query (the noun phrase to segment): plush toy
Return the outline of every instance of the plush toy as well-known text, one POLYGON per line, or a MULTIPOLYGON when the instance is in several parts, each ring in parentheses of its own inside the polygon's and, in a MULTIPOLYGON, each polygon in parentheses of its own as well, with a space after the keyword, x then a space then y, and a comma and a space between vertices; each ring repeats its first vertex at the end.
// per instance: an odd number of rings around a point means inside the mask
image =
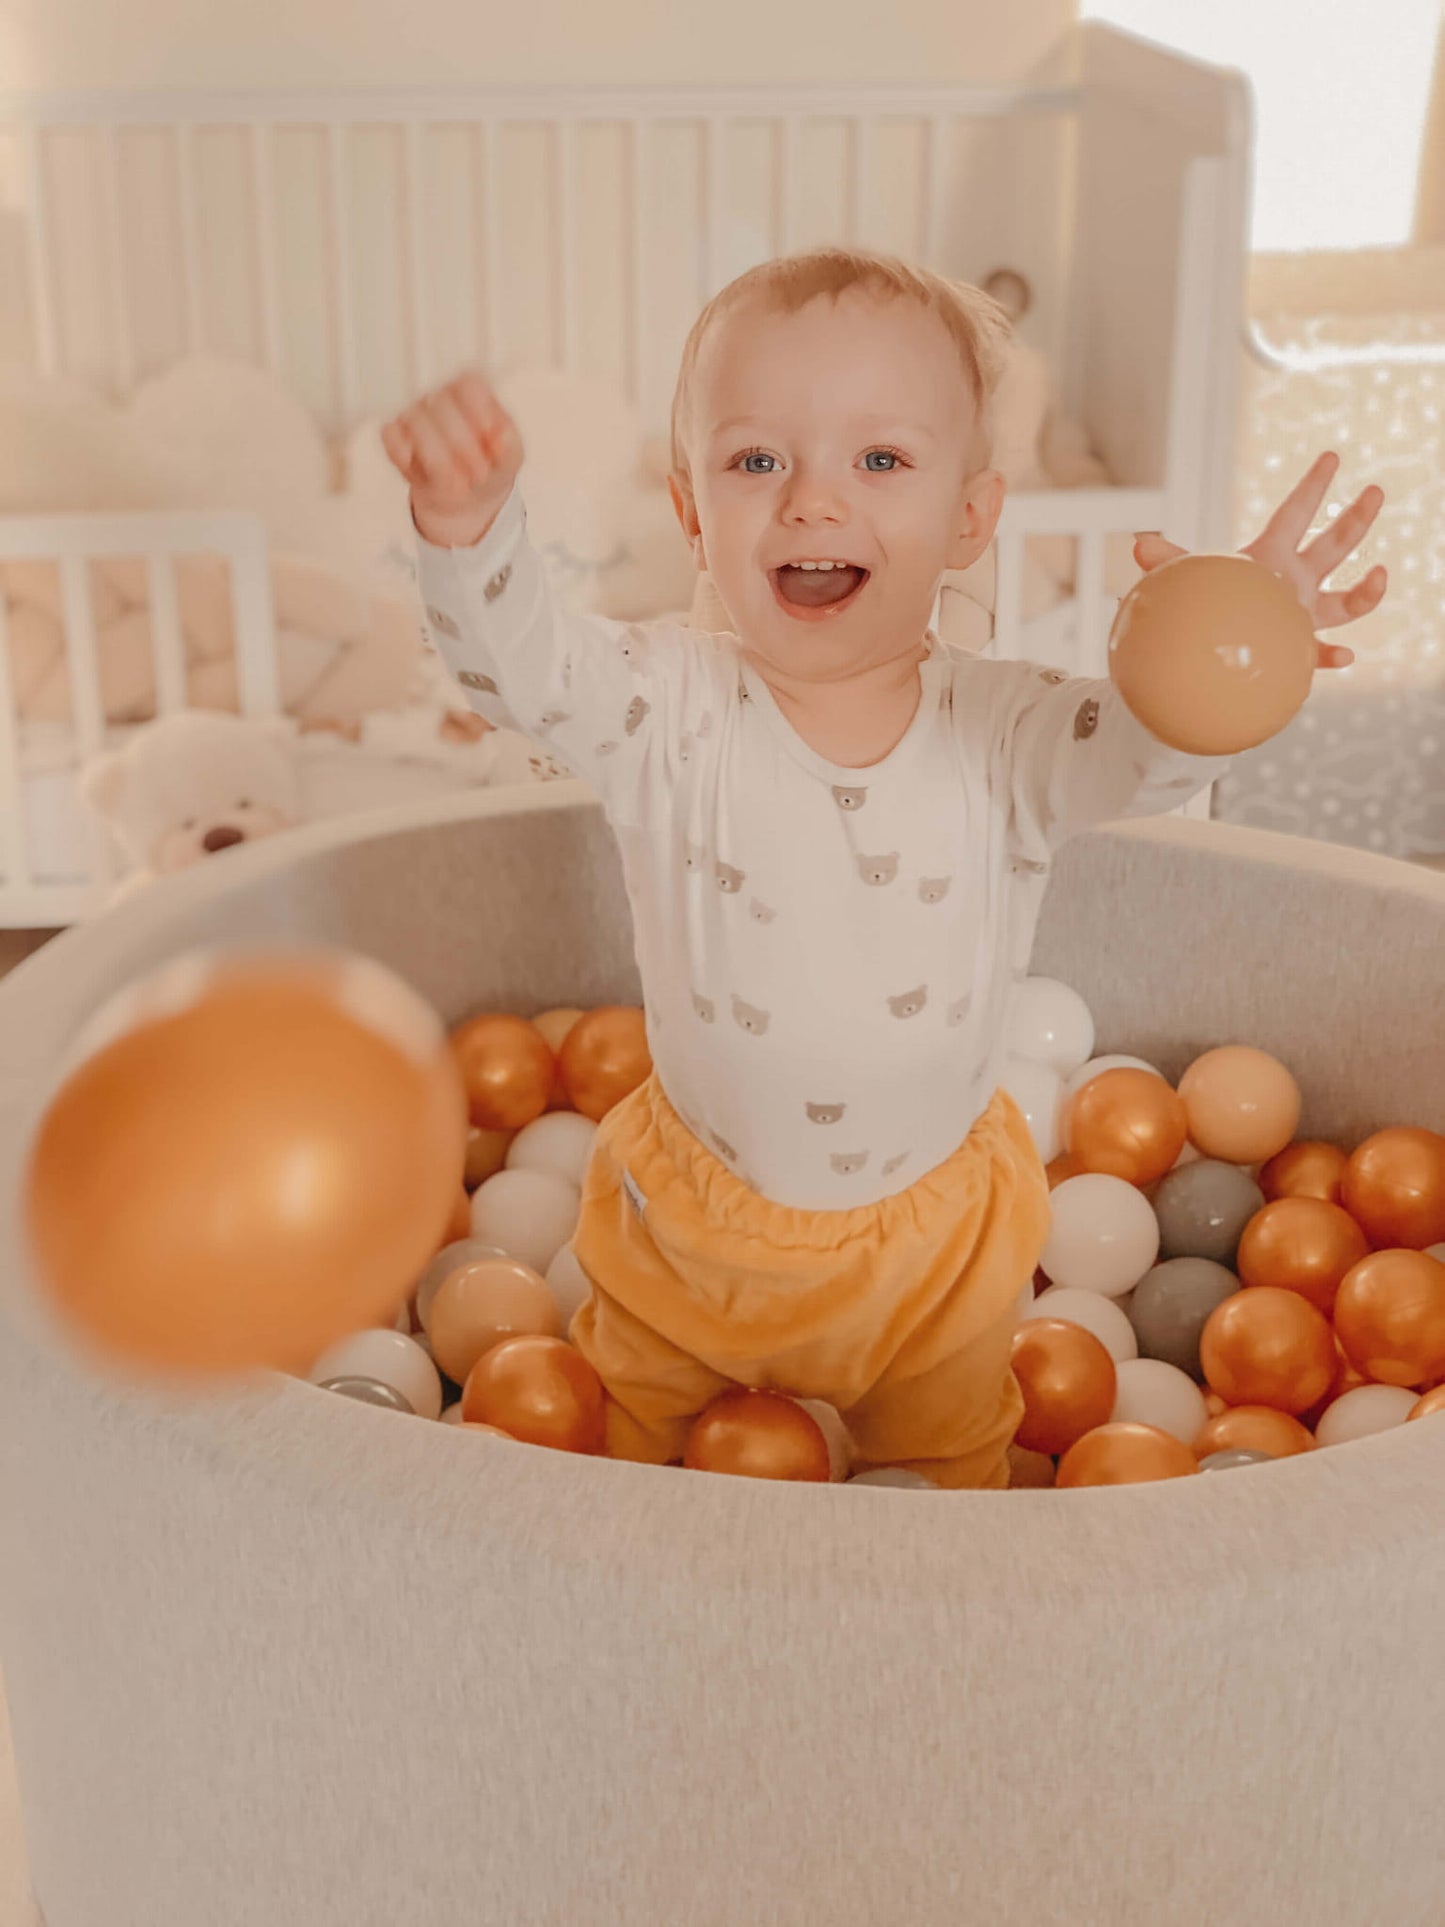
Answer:
POLYGON ((97 757, 84 769, 82 792, 107 825, 133 868, 122 889, 185 867, 206 857, 295 825, 301 815, 294 726, 283 719, 251 719, 220 712, 185 709, 139 728, 126 748, 97 757))

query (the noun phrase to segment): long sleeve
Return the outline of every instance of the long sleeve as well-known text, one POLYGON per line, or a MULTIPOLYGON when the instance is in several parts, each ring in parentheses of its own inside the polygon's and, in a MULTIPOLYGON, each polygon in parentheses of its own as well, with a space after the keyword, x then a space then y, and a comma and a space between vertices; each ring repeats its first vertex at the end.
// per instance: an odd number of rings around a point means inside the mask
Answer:
POLYGON ((467 549, 438 548, 416 532, 418 584, 430 637, 470 706, 489 722, 520 732, 596 788, 612 816, 635 821, 649 774, 659 764, 658 741, 669 730, 679 689, 700 639, 666 621, 638 624, 569 611, 560 602, 540 556, 527 533, 525 507, 515 487, 484 539, 467 549))
POLYGON ((1068 678, 1060 671, 1030 663, 980 664, 1003 677, 991 719, 991 764, 1005 788, 1013 853, 1026 861, 1045 862, 1065 839, 1102 822, 1172 811, 1217 779, 1229 767, 1231 758, 1189 755, 1164 745, 1131 714, 1111 679, 1068 678))

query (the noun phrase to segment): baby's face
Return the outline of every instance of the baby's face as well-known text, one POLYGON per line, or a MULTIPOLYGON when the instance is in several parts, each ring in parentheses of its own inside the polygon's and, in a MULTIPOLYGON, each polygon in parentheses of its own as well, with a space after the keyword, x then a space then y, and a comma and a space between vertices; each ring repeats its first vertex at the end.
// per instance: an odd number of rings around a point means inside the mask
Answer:
POLYGON ((1003 500, 1003 478, 971 460, 977 427, 969 381, 950 333, 936 316, 907 299, 881 300, 852 289, 837 300, 817 298, 792 315, 746 308, 722 320, 703 341, 686 432, 692 487, 673 477, 673 499, 699 565, 709 570, 748 653, 793 678, 833 682, 895 657, 921 643, 944 569, 965 567, 987 548, 1003 500), (848 573, 799 570, 803 560, 852 564, 848 573))

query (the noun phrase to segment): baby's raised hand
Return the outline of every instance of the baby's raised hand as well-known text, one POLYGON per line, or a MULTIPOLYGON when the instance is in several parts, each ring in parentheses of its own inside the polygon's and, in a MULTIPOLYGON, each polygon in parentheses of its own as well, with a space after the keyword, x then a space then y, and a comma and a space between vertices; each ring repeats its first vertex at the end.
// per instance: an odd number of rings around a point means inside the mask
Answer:
MULTIPOLYGON (((1383 566, 1373 567, 1362 579, 1343 592, 1324 592, 1322 582, 1355 550, 1373 524, 1385 499, 1382 489, 1371 484, 1305 548, 1299 548, 1340 464, 1333 452, 1322 454, 1280 505, 1259 536, 1242 551, 1291 584, 1317 629, 1338 626, 1366 615, 1378 606, 1385 592, 1387 576, 1383 566)), ((1133 555, 1145 573, 1187 552, 1153 532, 1136 537, 1133 555)), ((1319 667, 1344 668, 1355 659, 1348 647, 1319 643, 1319 667)))
POLYGON ((520 432, 483 376, 468 368, 443 387, 420 398, 381 429, 381 440, 390 459, 410 485, 413 520, 424 538, 438 546, 467 548, 485 536, 511 491, 525 456, 520 432))

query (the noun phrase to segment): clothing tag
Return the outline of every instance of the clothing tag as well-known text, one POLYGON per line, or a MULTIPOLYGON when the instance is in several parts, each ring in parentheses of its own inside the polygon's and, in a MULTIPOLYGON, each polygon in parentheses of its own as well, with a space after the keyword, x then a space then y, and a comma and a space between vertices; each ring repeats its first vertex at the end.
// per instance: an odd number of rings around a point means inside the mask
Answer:
POLYGON ((622 1175, 622 1185, 639 1219, 643 1219, 645 1215, 647 1200, 629 1171, 624 1168, 622 1175))

